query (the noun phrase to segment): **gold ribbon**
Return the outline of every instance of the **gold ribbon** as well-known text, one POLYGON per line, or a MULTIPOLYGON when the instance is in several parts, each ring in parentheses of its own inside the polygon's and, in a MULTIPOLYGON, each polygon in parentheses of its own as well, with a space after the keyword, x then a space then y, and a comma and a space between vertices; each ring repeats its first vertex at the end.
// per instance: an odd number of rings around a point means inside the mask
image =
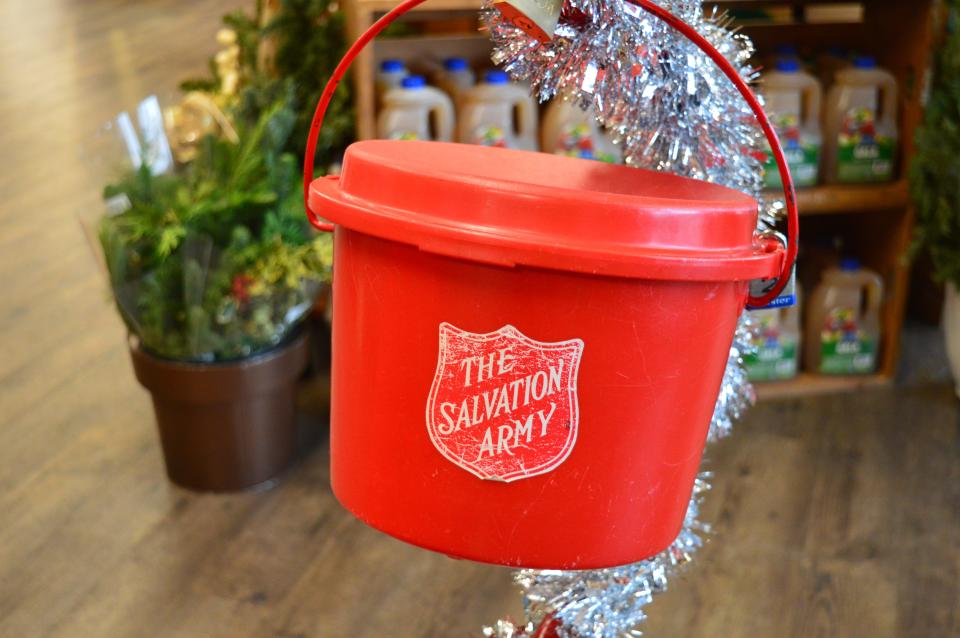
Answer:
POLYGON ((191 161, 196 155, 197 145, 202 137, 208 134, 218 134, 232 143, 239 143, 239 137, 233 125, 221 109, 208 94, 195 91, 187 94, 179 105, 164 109, 164 120, 172 151, 177 161, 182 163, 191 161))

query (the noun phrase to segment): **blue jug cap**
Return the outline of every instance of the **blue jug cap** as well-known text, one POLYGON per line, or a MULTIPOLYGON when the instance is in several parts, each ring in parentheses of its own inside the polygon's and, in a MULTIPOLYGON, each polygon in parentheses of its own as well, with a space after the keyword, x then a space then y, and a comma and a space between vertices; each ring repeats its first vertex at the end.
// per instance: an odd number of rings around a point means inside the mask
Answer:
POLYGON ((386 59, 381 62, 380 67, 382 71, 392 73, 404 71, 405 67, 403 61, 396 59, 386 59))
POLYGON ((780 72, 789 73, 796 73, 800 71, 800 64, 795 58, 778 58, 775 63, 775 70, 780 72))
POLYGON ((852 257, 845 257, 840 259, 840 269, 845 272, 850 272, 859 270, 861 266, 859 259, 852 257))
POLYGON ((451 57, 444 60, 443 65, 446 70, 456 72, 466 70, 468 67, 467 61, 463 58, 459 57, 451 57))
POLYGON ((423 75, 411 75, 404 77, 401 81, 402 88, 413 89, 422 88, 426 86, 426 81, 423 75))
POLYGON ((488 84, 499 85, 509 83, 509 77, 507 73, 503 71, 494 69, 495 70, 488 70, 484 76, 484 81, 488 84))

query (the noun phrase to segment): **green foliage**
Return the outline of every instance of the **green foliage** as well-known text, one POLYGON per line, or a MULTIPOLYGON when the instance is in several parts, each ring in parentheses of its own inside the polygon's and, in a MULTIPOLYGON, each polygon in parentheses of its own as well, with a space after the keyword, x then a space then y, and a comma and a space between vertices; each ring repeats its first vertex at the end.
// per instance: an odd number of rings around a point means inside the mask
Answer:
POLYGON ((329 279, 332 256, 329 235, 314 236, 305 219, 299 188, 298 160, 286 150, 296 117, 285 101, 278 101, 250 125, 238 120, 239 145, 210 135, 202 139, 196 159, 174 175, 153 176, 146 164, 105 188, 104 197, 126 196, 131 206, 124 213, 105 217, 100 224, 100 237, 116 301, 125 322, 147 350, 164 357, 181 360, 213 361, 244 357, 274 346, 285 338, 312 305, 319 288, 329 279))
MULTIPOLYGON (((302 158, 313 112, 324 86, 346 49, 344 15, 338 8, 338 3, 330 0, 282 0, 280 12, 262 28, 260 3, 252 16, 241 11, 226 15, 223 22, 236 33, 240 50, 241 90, 231 110, 236 119, 254 121, 280 100, 293 113, 292 132, 284 149, 302 158), (258 51, 265 38, 271 38, 277 47, 273 69, 258 68, 258 51)), ((324 167, 339 160, 345 147, 354 138, 354 120, 350 82, 342 82, 328 110, 317 147, 316 166, 324 167)), ((215 64, 211 63, 212 80, 192 80, 181 84, 184 89, 211 90, 218 82, 215 64)))
MULTIPOLYGON (((133 170, 105 189, 104 198, 125 197, 131 206, 124 213, 103 218, 99 231, 117 305, 130 330, 139 337, 144 348, 160 356, 180 360, 213 361, 245 357, 281 342, 311 307, 316 293, 330 277, 332 254, 329 235, 315 236, 307 224, 300 187, 300 168, 312 112, 325 83, 345 50, 343 15, 332 0, 283 0, 279 11, 266 26, 259 0, 253 13, 237 12, 224 16, 223 23, 235 33, 239 56, 239 92, 235 95, 219 95, 221 83, 215 58, 210 61, 210 77, 183 82, 183 90, 208 92, 235 126, 239 143, 209 134, 198 143, 196 157, 174 174, 153 176, 147 166, 133 170), (276 47, 272 68, 259 68, 262 46, 276 47)), ((337 162, 354 133, 349 84, 344 82, 330 107, 316 154, 318 167, 337 162)))
MULTIPOLYGON (((319 99, 324 85, 345 51, 348 44, 345 39, 345 19, 342 12, 334 9, 339 4, 328 0, 283 0, 282 10, 266 28, 266 33, 277 39, 277 52, 275 62, 277 75, 294 95, 293 103, 298 114, 294 129, 295 151, 302 154, 314 108, 319 99)), ((351 83, 342 82, 330 106, 318 146, 318 165, 329 164, 334 158, 330 156, 330 150, 339 151, 353 138, 354 115, 352 109, 351 83)))
POLYGON ((936 53, 931 89, 923 124, 916 133, 917 151, 910 170, 911 187, 918 218, 914 246, 914 250, 925 249, 931 255, 937 279, 960 285, 960 21, 960 0, 948 0, 946 4, 947 18, 945 39, 936 53))

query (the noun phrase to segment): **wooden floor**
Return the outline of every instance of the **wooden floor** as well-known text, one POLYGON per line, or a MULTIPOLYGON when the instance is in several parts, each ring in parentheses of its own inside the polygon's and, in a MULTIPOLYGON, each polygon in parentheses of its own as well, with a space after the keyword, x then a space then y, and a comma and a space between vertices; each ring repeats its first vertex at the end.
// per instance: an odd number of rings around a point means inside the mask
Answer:
MULTIPOLYGON (((0 636, 14 638, 268 637, 272 638, 475 637, 481 624, 521 610, 507 570, 455 561, 405 546, 364 527, 341 510, 328 491, 326 450, 317 447, 272 491, 231 496, 199 496, 171 487, 164 478, 148 397, 134 382, 123 335, 77 221, 77 213, 96 211, 102 172, 81 150, 98 125, 150 92, 171 92, 179 78, 203 71, 220 14, 240 1, 206 0, 8 0, 0 4, 0 305, 0 636)), ((733 438, 709 452, 718 481, 704 512, 717 531, 694 565, 652 607, 646 635, 662 638, 905 637, 960 636, 960 449, 957 402, 945 385, 924 384, 898 390, 764 405, 752 412, 733 438)))

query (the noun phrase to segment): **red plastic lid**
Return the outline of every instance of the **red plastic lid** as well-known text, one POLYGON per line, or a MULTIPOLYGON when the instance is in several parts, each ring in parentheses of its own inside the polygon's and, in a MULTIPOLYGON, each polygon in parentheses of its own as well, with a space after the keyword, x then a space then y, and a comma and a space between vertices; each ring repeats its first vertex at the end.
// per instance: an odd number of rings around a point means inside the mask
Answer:
POLYGON ((312 212, 339 225, 375 236, 414 245, 425 251, 502 265, 525 265, 599 274, 673 280, 743 280, 777 277, 784 252, 778 243, 755 240, 757 205, 754 199, 731 189, 688 178, 576 158, 471 145, 434 142, 373 140, 354 143, 347 149, 340 178, 321 178, 311 183, 309 205, 312 212))

